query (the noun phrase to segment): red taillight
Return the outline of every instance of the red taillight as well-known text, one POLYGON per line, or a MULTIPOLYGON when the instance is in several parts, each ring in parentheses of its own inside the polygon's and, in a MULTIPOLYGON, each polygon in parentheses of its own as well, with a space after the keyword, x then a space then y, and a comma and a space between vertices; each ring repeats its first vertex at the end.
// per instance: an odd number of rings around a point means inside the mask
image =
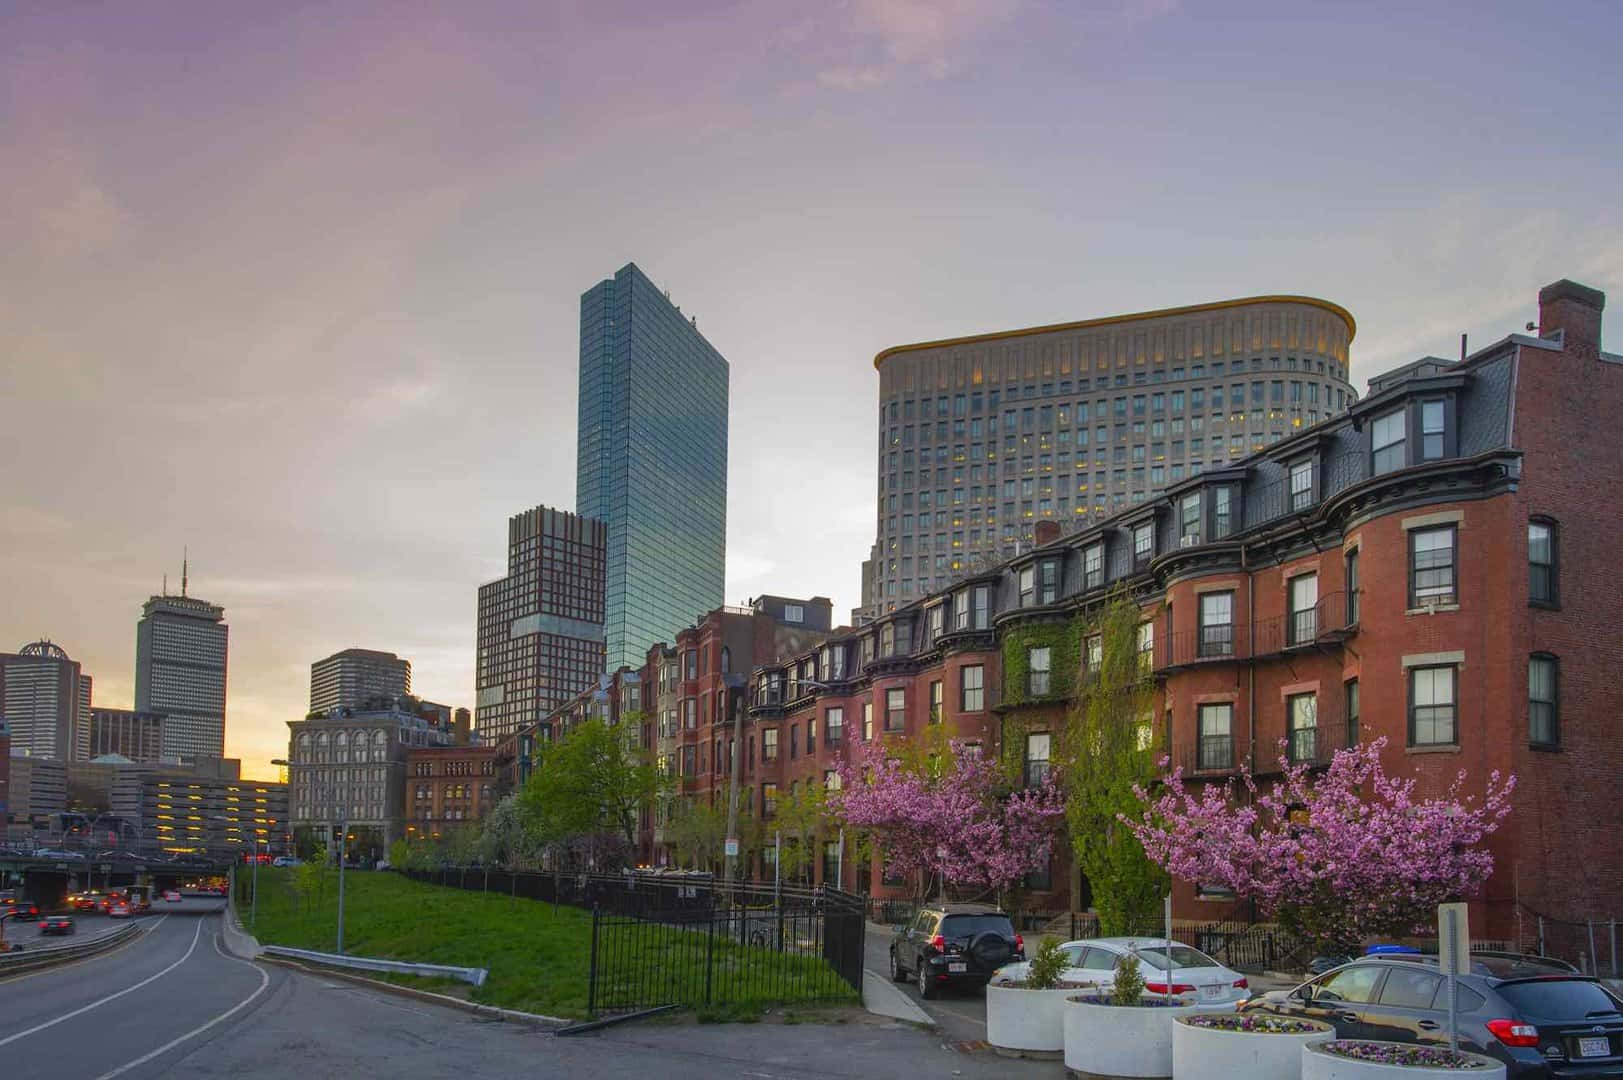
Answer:
POLYGON ((1248 982, 1246 978, 1242 977, 1232 984, 1233 988, 1238 988, 1243 989, 1248 988, 1248 982))
POLYGON ((1487 1021, 1486 1026, 1501 1043, 1508 1047, 1536 1047, 1539 1041, 1538 1030, 1532 1025, 1507 1019, 1494 1019, 1487 1021))
POLYGON ((47 928, 47 922, 43 921, 39 923, 39 929, 43 930, 47 928))
POLYGON ((945 951, 946 943, 944 936, 938 934, 931 939, 930 945, 939 951, 945 951))
POLYGON ((1173 984, 1169 989, 1166 983, 1145 982, 1145 990, 1151 993, 1160 994, 1177 994, 1194 993, 1196 989, 1195 985, 1185 984, 1173 984))
POLYGON ((1023 951, 1024 946, 1023 935, 1016 934, 1015 941, 1016 951, 1023 951))

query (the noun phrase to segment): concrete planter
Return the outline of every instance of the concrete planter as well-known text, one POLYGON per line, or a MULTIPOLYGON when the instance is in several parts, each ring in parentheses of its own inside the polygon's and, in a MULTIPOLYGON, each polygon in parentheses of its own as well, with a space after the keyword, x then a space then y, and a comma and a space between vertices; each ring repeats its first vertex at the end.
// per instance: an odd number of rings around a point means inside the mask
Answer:
MULTIPOLYGON (((1451 1069, 1364 1061, 1332 1053, 1325 1049, 1327 1043, 1311 1043, 1301 1048, 1301 1080, 1425 1080, 1446 1077, 1469 1077, 1475 1080, 1505 1080, 1506 1065, 1485 1056, 1465 1053, 1477 1067, 1469 1069, 1451 1069)), ((1364 1040, 1349 1040, 1375 1046, 1401 1049, 1412 1045, 1364 1040)))
POLYGON ((1060 1056, 1064 1046, 1063 1004, 1066 998, 1078 992, 1074 989, 1038 990, 987 985, 986 993, 987 1041, 1000 1053, 1017 1056, 1060 1056))
POLYGON ((1334 1027, 1315 1021, 1301 1021, 1314 1025, 1311 1033, 1293 1034, 1231 1031, 1193 1026, 1187 1022, 1189 1017, 1177 1017, 1172 1025, 1172 1076, 1177 1080, 1227 1080, 1238 1077, 1254 1080, 1297 1080, 1302 1074, 1302 1047, 1307 1044, 1327 1041, 1335 1037, 1334 1027))
POLYGON ((1067 1069, 1084 1078, 1168 1078, 1173 1075, 1172 1046, 1174 1019, 1202 1012, 1233 1012, 1237 1003, 1205 1006, 1186 1004, 1121 1007, 1102 1003, 1098 997, 1071 995, 1063 1005, 1064 1059, 1067 1069))

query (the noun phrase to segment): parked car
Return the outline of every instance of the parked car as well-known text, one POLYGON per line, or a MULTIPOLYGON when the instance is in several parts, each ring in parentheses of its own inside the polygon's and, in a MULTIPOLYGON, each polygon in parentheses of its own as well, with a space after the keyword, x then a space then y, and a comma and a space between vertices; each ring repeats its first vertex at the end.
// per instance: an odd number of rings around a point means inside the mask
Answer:
POLYGON ((300 865, 300 860, 294 857, 288 856, 280 856, 273 859, 271 865, 274 867, 294 867, 300 865))
POLYGON ((1007 914, 989 904, 935 904, 922 907, 909 924, 899 928, 889 950, 890 977, 897 982, 905 982, 912 974, 922 998, 935 998, 943 986, 985 986, 996 970, 1011 960, 1024 960, 1024 943, 1007 914))
POLYGON ((38 925, 42 936, 50 935, 55 936, 76 934, 75 920, 69 915, 50 915, 41 920, 38 925))
MULTIPOLYGON (((1570 1078, 1623 1078, 1623 1001, 1598 980, 1572 972, 1569 965, 1546 958, 1505 954, 1473 954, 1470 974, 1458 976, 1457 1021, 1461 1049, 1484 1054, 1505 1063, 1510 1080, 1570 1078)), ((1435 957, 1383 956, 1361 958, 1287 991, 1272 991, 1245 1004, 1243 1011, 1316 1019, 1332 1024, 1341 1038, 1371 1039, 1442 1046, 1448 1043, 1448 994, 1435 957)))
MULTIPOLYGON (((1061 978, 1068 982, 1097 984, 1103 989, 1113 985, 1116 966, 1129 952, 1138 955, 1148 994, 1166 994, 1195 999, 1204 1004, 1237 1003, 1249 997, 1248 979, 1241 973, 1227 968, 1208 955, 1182 943, 1120 937, 1070 941, 1061 946, 1069 958, 1061 978)), ((991 978, 994 985, 1024 980, 1029 966, 1026 961, 1001 967, 991 978)))

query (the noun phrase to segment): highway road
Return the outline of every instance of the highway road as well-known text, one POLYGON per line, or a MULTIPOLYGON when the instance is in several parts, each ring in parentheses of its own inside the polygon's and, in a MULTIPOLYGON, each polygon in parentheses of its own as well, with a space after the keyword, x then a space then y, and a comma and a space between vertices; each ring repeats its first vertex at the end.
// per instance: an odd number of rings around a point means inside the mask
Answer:
MULTIPOLYGON (((33 1080, 147 1080, 159 1077, 308 1080, 387 1076, 392 1080, 498 1080, 650 1075, 679 1080, 904 1077, 991 1077, 1011 1075, 1006 1061, 955 1052, 934 1035, 855 1014, 833 1029, 815 1024, 714 1025, 639 1023, 568 1039, 529 1025, 502 1023, 337 979, 239 959, 224 950, 220 902, 187 899, 138 919, 141 936, 97 957, 0 981, 0 1077, 33 1080)), ((85 918, 78 939, 105 928, 106 919, 85 918)))

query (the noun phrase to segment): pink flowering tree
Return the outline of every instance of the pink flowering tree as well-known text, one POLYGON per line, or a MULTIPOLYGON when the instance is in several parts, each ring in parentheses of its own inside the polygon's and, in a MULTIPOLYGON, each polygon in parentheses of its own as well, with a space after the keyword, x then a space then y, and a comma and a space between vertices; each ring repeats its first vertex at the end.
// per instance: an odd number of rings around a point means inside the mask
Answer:
POLYGON ((982 756, 977 748, 953 741, 947 754, 928 762, 910 762, 880 742, 854 743, 838 764, 840 788, 828 794, 829 807, 848 827, 868 832, 880 844, 888 873, 940 884, 1006 889, 1027 874, 1047 866, 1055 834, 1065 818, 1064 792, 1052 778, 1036 788, 1008 791, 997 763, 982 756))
POLYGON ((1433 798, 1416 797, 1416 779, 1388 776, 1380 761, 1385 738, 1337 752, 1326 771, 1315 777, 1307 765, 1282 762, 1284 778, 1264 791, 1246 771, 1238 784, 1204 784, 1190 791, 1177 770, 1155 794, 1135 789, 1143 810, 1138 820, 1122 817, 1149 855, 1177 879, 1222 885, 1256 900, 1268 915, 1317 942, 1349 951, 1369 937, 1409 934, 1434 924, 1437 904, 1475 896, 1492 872, 1493 858, 1482 844, 1510 812, 1515 779, 1492 772, 1481 796, 1465 794, 1466 774, 1461 770, 1445 793, 1433 798))

